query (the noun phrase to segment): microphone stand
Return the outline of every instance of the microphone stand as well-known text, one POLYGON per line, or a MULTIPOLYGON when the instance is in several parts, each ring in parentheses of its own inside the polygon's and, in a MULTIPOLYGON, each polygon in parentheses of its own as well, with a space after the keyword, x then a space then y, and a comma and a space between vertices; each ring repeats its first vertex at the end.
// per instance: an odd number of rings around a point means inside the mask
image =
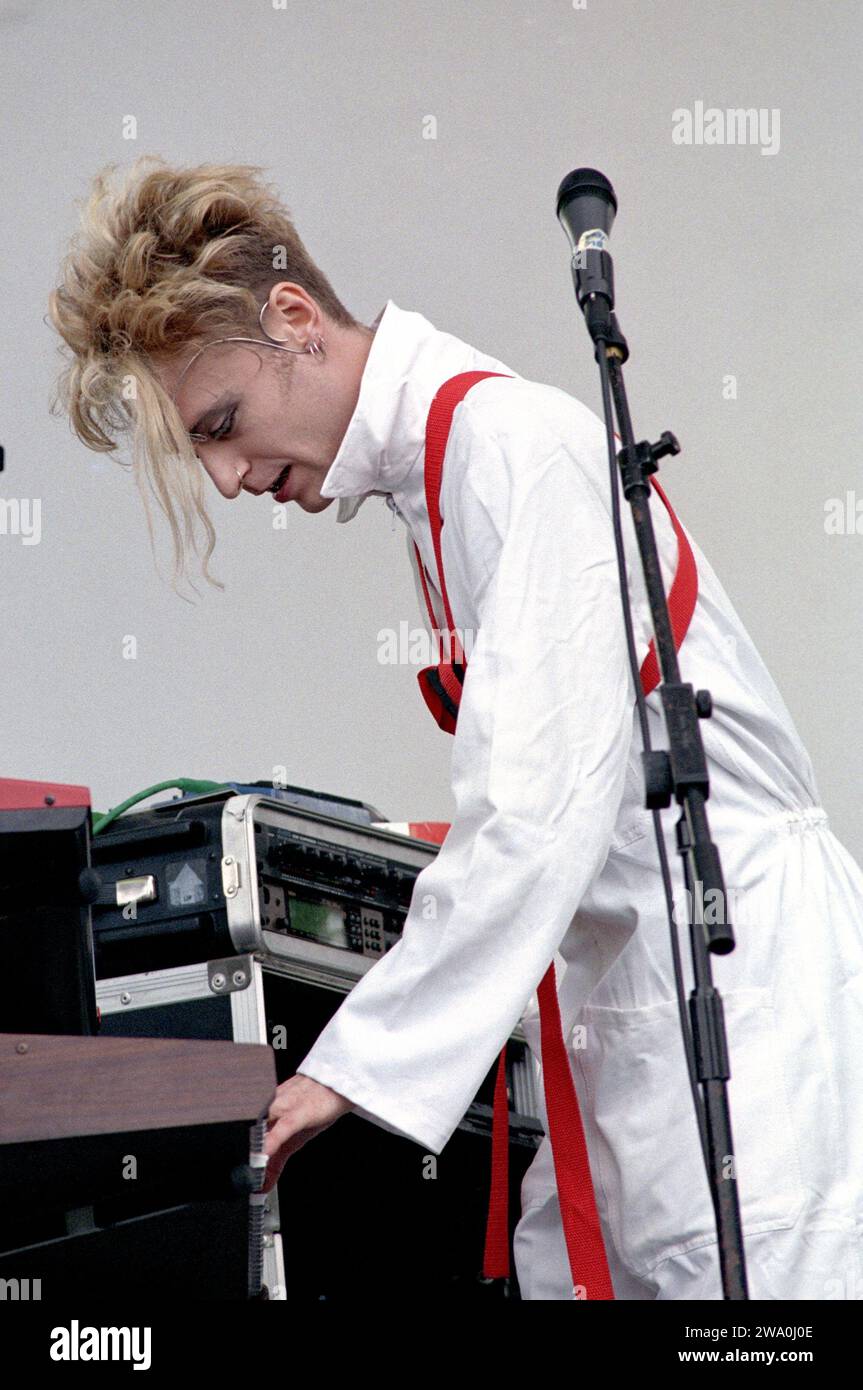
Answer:
MULTIPOLYGON (((670 746, 669 751, 651 749, 632 636, 623 554, 619 552, 625 622, 642 717, 645 807, 652 811, 663 866, 667 870, 659 809, 670 806, 672 794, 682 809, 676 825, 676 844, 682 859, 687 892, 694 986, 689 999, 691 1038, 687 1030, 685 1012, 681 1012, 681 1025, 717 1229, 723 1298, 736 1301, 749 1299, 726 1083, 730 1074, 721 996, 712 981, 709 953, 726 954, 735 948, 719 854, 711 839, 705 803, 709 795, 708 771, 698 720, 711 716, 711 694, 681 680, 649 504, 651 490, 647 475, 657 471, 660 457, 680 452, 676 438, 667 430, 657 443, 635 442, 622 373, 629 352, 614 315, 613 272, 610 254, 595 243, 574 253, 572 267, 577 298, 593 341, 601 378, 615 516, 618 512, 611 396, 614 402, 622 446, 617 456, 624 495, 630 503, 650 607, 661 680, 659 688, 670 746), (722 903, 722 922, 704 922, 704 893, 709 904, 722 903), (694 1078, 703 1088, 700 1102, 694 1078)), ((672 941, 676 969, 680 971, 676 932, 672 919, 672 941)))

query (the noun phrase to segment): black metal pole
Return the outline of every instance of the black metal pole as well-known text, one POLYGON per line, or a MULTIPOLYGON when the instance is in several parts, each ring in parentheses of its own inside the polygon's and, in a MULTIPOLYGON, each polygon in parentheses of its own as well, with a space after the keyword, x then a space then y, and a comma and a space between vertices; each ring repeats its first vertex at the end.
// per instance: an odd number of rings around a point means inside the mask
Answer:
POLYGON ((735 947, 719 854, 711 838, 705 802, 709 795, 709 777, 698 720, 711 716, 711 694, 681 681, 673 633, 650 510, 649 474, 657 470, 660 457, 680 450, 669 431, 655 444, 634 439, 622 371, 629 352, 613 312, 613 266, 606 249, 587 249, 573 265, 581 307, 594 343, 602 380, 604 408, 609 425, 612 398, 622 445, 617 457, 624 495, 630 504, 652 617, 657 660, 661 674, 660 691, 670 749, 642 752, 645 774, 645 805, 652 810, 669 806, 673 795, 682 809, 675 832, 686 881, 694 986, 688 999, 692 1039, 684 1033, 684 1046, 702 1092, 701 1109, 697 1116, 716 1221, 723 1295, 727 1301, 749 1299, 727 1089, 730 1073, 721 997, 711 978, 710 951, 725 955, 735 947), (704 901, 722 904, 721 921, 705 920, 704 901))

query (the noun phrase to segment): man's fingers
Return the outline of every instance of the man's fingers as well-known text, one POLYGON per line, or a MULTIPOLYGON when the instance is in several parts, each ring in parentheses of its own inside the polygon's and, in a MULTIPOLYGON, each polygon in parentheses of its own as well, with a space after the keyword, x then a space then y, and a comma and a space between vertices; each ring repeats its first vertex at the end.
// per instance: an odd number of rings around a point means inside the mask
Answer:
POLYGON ((288 1158, 310 1139, 330 1125, 351 1106, 345 1098, 309 1079, 298 1075, 288 1080, 279 1087, 268 1111, 268 1129, 264 1138, 264 1152, 269 1160, 262 1191, 266 1193, 274 1186, 288 1158))
POLYGON ((295 1085, 297 1078, 291 1078, 288 1082, 284 1083, 278 1088, 269 1108, 268 1115, 270 1122, 278 1122, 293 1117, 295 1122, 295 1128, 302 1128, 305 1122, 314 1115, 314 1110, 302 1088, 295 1085))
POLYGON ((305 1144, 315 1131, 303 1127, 296 1117, 287 1116, 278 1121, 267 1133, 264 1140, 264 1152, 269 1158, 265 1184, 261 1190, 267 1193, 278 1178, 288 1158, 305 1144))
POLYGON ((301 1146, 303 1141, 295 1142, 298 1132, 295 1121, 285 1117, 274 1125, 264 1137, 264 1152, 268 1158, 268 1164, 262 1189, 263 1194, 269 1192, 278 1180, 289 1156, 301 1146))
POLYGON ((264 1141, 264 1151, 268 1156, 276 1153, 304 1128, 297 1116, 288 1115, 279 1118, 266 1133, 264 1141))
POLYGON ((278 1155, 270 1159, 265 1174, 264 1181, 260 1190, 264 1194, 269 1193, 275 1186, 281 1174, 286 1160, 281 1159, 278 1155))

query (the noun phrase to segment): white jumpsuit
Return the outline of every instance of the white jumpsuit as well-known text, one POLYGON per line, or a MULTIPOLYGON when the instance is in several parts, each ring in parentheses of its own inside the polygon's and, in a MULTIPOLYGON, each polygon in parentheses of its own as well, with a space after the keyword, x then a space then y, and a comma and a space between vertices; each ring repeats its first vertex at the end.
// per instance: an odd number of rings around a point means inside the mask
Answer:
MULTIPOLYGON (((447 448, 441 497, 443 561, 449 599, 469 659, 456 733, 441 743, 451 754, 455 814, 441 851, 418 878, 402 938, 353 989, 297 1069, 351 1099, 359 1115, 440 1154, 521 1016, 538 1066, 537 984, 555 957, 564 1034, 568 1039, 615 1294, 620 1299, 721 1299, 715 1228, 682 1045, 665 906, 651 815, 643 806, 640 732, 626 650, 612 527, 604 427, 595 414, 563 390, 516 377, 482 380, 456 409, 447 448)), ((752 1299, 863 1299, 863 872, 830 829, 809 760, 784 702, 705 556, 689 535, 698 570, 700 597, 680 652, 681 678, 713 693, 713 716, 699 722, 710 771, 709 820, 721 857, 737 944, 731 955, 710 958, 724 1006, 731 1065, 729 1100, 752 1299)), ((461 370, 513 371, 389 300, 379 318, 355 411, 321 493, 339 499, 339 521, 350 521, 368 495, 385 494, 408 528, 408 554, 415 538, 432 580, 437 580, 423 482, 424 430, 437 386, 461 370)), ((569 1300, 573 1295, 547 1138, 524 1179, 514 1254, 523 1298, 569 1300)), ((621 500, 639 666, 653 636, 632 522, 621 500)), ((674 845, 675 805, 662 813, 678 911, 687 995, 692 981, 681 862, 674 845)), ((678 546, 666 511, 656 496, 651 508, 667 591, 675 573, 678 546)), ((653 747, 668 747, 658 692, 647 700, 653 747)), ((417 686, 417 717, 429 717, 417 686)))

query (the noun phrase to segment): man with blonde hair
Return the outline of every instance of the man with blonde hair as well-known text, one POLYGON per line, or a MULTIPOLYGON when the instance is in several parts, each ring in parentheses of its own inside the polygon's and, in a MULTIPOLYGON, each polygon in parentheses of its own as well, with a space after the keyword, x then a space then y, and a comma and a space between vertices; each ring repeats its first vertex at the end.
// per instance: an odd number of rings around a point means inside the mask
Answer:
MULTIPOLYGON (((514 1254, 523 1298, 720 1299, 715 1226, 683 1051, 663 889, 643 788, 634 686, 623 629, 603 424, 564 391, 528 379, 389 299, 371 327, 354 320, 307 254, 286 211, 249 166, 147 167, 144 160, 118 190, 100 175, 50 307, 52 320, 72 353, 60 392, 78 435, 89 448, 112 450, 118 431, 131 431, 139 481, 147 479, 171 525, 178 572, 198 521, 205 532, 204 574, 215 541, 202 496, 202 471, 226 498, 245 492, 319 513, 338 499, 338 521, 349 521, 369 496, 381 495, 406 525, 409 557, 433 627, 475 634, 468 658, 457 646, 420 681, 425 701, 452 738, 453 823, 436 859, 420 874, 400 940, 356 985, 272 1104, 269 1186, 290 1155, 349 1110, 440 1155, 519 1019, 540 1063, 539 990, 551 979, 580 1109, 594 1189, 582 1195, 601 1235, 602 1270, 580 1290, 574 1281, 552 1147, 547 1136, 524 1180, 514 1254), (442 434, 427 428, 441 401, 449 401, 442 434)), ((734 952, 713 967, 724 1001, 732 1070, 729 1093, 751 1298, 824 1300, 862 1283, 863 1121, 863 873, 829 828, 809 759, 782 698, 711 567, 659 488, 653 516, 667 589, 688 555, 698 576, 680 659, 686 681, 713 691, 713 716, 702 727, 711 783, 711 826, 734 903, 746 905, 734 952)), ((650 659, 652 627, 633 531, 625 541, 636 644, 642 673, 650 659)), ((661 703, 654 683, 646 700, 654 747, 666 742, 661 703)), ((677 863, 672 827, 665 826, 670 861, 677 863)))

